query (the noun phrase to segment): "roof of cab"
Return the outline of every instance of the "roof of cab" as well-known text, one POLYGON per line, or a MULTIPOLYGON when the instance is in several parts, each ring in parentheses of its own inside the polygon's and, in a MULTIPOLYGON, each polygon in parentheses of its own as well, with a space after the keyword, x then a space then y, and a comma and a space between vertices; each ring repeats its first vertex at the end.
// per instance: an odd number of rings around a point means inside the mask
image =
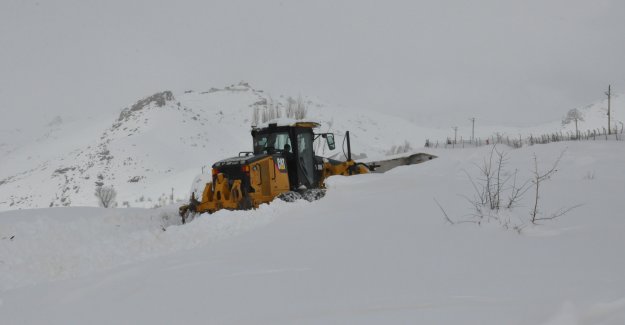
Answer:
POLYGON ((312 128, 316 128, 322 125, 317 122, 313 121, 309 121, 297 120, 286 118, 282 118, 268 121, 258 125, 251 128, 254 130, 259 130, 266 129, 272 127, 295 127, 312 128))

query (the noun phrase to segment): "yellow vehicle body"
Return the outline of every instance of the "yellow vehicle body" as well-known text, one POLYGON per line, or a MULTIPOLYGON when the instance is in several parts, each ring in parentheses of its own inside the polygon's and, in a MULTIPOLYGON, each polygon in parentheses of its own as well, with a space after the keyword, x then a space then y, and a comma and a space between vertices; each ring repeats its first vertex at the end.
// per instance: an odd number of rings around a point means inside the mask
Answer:
POLYGON ((245 168, 249 174, 251 186, 254 191, 246 191, 241 188, 242 180, 236 180, 231 181, 222 173, 215 173, 214 182, 206 184, 201 199, 195 208, 195 212, 201 213, 205 212, 212 213, 222 209, 227 209, 231 210, 256 208, 261 204, 271 202, 274 198, 283 193, 289 191, 289 185, 288 174, 281 170, 280 166, 274 161, 273 157, 270 156, 247 165, 245 168))
MULTIPOLYGON (((366 164, 357 162, 351 159, 351 150, 348 131, 345 138, 347 145, 346 162, 315 156, 313 142, 317 139, 324 138, 331 150, 334 149, 334 135, 330 133, 314 133, 313 129, 319 127, 317 122, 296 122, 286 125, 270 124, 264 127, 251 129, 254 142, 254 152, 241 152, 238 157, 227 158, 212 165, 212 181, 205 183, 201 197, 195 197, 195 191, 191 196, 189 203, 178 208, 184 224, 191 214, 202 213, 213 213, 222 209, 235 210, 256 209, 261 204, 270 202, 279 197, 288 201, 294 198, 317 199, 324 195, 325 181, 329 176, 340 175, 346 176, 367 173, 379 167, 382 162, 366 164)), ((388 161, 393 168, 399 165, 418 163, 435 157, 424 153, 418 160, 396 160, 388 161)))
MULTIPOLYGON (((205 185, 202 195, 198 202, 193 196, 190 203, 179 208, 184 223, 189 213, 213 213, 221 209, 234 210, 242 210, 258 208, 260 204, 269 203, 282 194, 290 192, 288 173, 282 172, 280 167, 272 157, 267 157, 249 165, 249 175, 253 191, 246 191, 242 189, 242 180, 236 180, 231 181, 222 173, 215 173, 214 181, 205 185)), ((338 175, 351 175, 369 173, 369 169, 361 164, 357 164, 353 161, 339 163, 323 162, 323 177, 319 189, 325 189, 324 180, 331 176, 338 175)))
POLYGON ((222 209, 232 210, 257 208, 260 204, 267 203, 284 194, 314 190, 321 190, 325 188, 324 182, 326 178, 335 175, 349 175, 369 172, 368 168, 351 160, 341 162, 320 157, 314 155, 313 142, 322 135, 334 149, 333 134, 315 134, 312 130, 320 125, 314 122, 297 122, 287 125, 270 124, 266 127, 252 129, 254 141, 254 152, 241 153, 238 157, 229 158, 213 164, 212 181, 205 184, 201 197, 197 198, 192 194, 189 204, 180 207, 180 214, 185 222, 189 213, 213 213, 222 209))

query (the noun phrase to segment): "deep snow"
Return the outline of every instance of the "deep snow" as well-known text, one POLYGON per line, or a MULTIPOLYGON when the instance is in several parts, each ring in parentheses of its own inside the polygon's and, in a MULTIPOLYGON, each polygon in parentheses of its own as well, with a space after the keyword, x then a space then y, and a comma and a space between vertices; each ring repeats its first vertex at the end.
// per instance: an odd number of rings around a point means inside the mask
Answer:
MULTIPOLYGON (((285 96, 266 93, 243 82, 232 86, 175 93, 162 107, 150 101, 123 114, 110 112, 88 118, 65 116, 44 126, 34 125, 28 130, 0 130, 0 211, 29 208, 44 208, 54 206, 97 206, 97 201, 93 194, 96 186, 102 184, 117 188, 119 206, 152 207, 169 203, 172 195, 177 199, 187 199, 191 182, 203 169, 207 171, 214 162, 251 149, 250 127, 254 108, 265 109, 269 103, 284 110, 285 96)), ((326 146, 319 146, 317 152, 324 157, 343 158, 342 145, 345 131, 350 130, 354 157, 372 160, 383 158, 392 147, 408 144, 418 152, 428 138, 432 144, 454 136, 452 128, 438 129, 424 127, 401 118, 381 113, 334 105, 313 97, 303 97, 308 106, 308 119, 321 122, 320 132, 335 132, 338 147, 331 152, 326 146)), ((573 132, 573 123, 562 127, 561 120, 530 128, 500 127, 483 126, 479 117, 476 126, 476 137, 488 137, 497 133, 517 139, 519 135, 540 134, 560 131, 573 132)), ((578 125, 581 131, 605 127, 606 100, 582 108, 585 120, 578 125)), ((614 108, 613 117, 618 128, 624 115, 617 108, 625 106, 625 96, 614 95, 612 104, 614 108)), ((468 121, 466 126, 460 126, 457 140, 470 138, 471 130, 468 121)))
MULTIPOLYGON (((283 96, 273 96, 244 83, 223 88, 173 94, 173 98, 160 107, 152 101, 128 110, 123 114, 112 114, 90 119, 68 119, 29 131, 9 132, 0 141, 10 147, 0 151, 0 210, 62 206, 97 206, 97 201, 93 195, 96 185, 115 186, 118 193, 117 199, 119 206, 150 207, 168 202, 171 195, 176 199, 187 199, 191 182, 203 169, 208 171, 214 162, 253 149, 250 133, 254 108, 264 109, 270 101, 276 106, 284 104, 287 98, 283 96)), ((339 107, 317 99, 304 97, 309 109, 309 119, 322 122, 320 132, 335 132, 338 141, 342 141, 344 132, 350 129, 352 137, 352 148, 356 157, 365 152, 369 157, 383 156, 392 145, 399 145, 409 140, 415 147, 423 142, 429 130, 417 127, 404 119, 383 114, 339 107)), ((320 145, 318 151, 322 156, 342 158, 341 146, 332 151, 320 145)))
MULTIPOLYGON (((64 208, 0 212, 0 313, 4 324, 138 324, 207 324, 382 324, 392 323, 431 324, 625 324, 624 194, 625 172, 625 143, 617 141, 555 143, 510 150, 509 170, 518 169, 523 177, 529 175, 535 152, 543 168, 549 165, 566 149, 557 174, 542 187, 541 210, 548 213, 569 205, 584 204, 561 218, 538 226, 528 226, 519 233, 504 229, 495 221, 480 226, 470 223, 448 225, 433 200, 437 199, 454 220, 462 220, 472 209, 463 197, 473 193, 464 171, 476 176, 476 167, 489 152, 489 147, 430 151, 440 158, 424 164, 396 168, 386 173, 330 178, 326 197, 316 202, 274 203, 253 211, 226 211, 202 216, 187 225, 179 225, 172 210, 64 208)), ((520 207, 508 214, 520 222, 528 218, 531 190, 520 207)))

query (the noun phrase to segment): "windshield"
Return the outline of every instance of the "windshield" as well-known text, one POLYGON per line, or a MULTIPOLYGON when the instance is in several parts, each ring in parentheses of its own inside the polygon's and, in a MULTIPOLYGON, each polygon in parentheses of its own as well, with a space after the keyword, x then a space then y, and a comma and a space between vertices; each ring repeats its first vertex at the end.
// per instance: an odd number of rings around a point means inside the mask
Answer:
POLYGON ((254 154, 263 153, 268 153, 268 151, 281 151, 285 149, 285 145, 288 145, 287 148, 290 152, 292 147, 288 132, 281 132, 277 133, 272 133, 258 134, 254 139, 254 154))

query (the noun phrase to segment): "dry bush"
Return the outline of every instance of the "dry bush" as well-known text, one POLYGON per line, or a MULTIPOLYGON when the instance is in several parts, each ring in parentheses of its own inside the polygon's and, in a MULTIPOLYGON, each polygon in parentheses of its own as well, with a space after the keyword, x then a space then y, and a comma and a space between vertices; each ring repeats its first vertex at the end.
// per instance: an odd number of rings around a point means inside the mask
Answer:
POLYGON ((406 140, 403 145, 393 145, 386 153, 386 155, 393 155, 410 152, 413 150, 410 143, 406 140))
POLYGON ((468 216, 455 221, 451 219, 440 204, 436 201, 444 216, 446 221, 452 224, 468 222, 480 225, 484 222, 495 221, 499 222, 501 226, 507 229, 513 229, 519 232, 530 223, 534 225, 546 220, 552 220, 560 217, 581 205, 577 205, 561 209, 553 213, 545 215, 540 212, 540 192, 542 183, 552 177, 557 171, 557 167, 565 151, 563 151, 549 169, 540 171, 538 165, 538 158, 533 154, 534 165, 531 178, 524 181, 518 179, 518 169, 511 173, 507 170, 508 157, 507 152, 498 150, 495 145, 480 165, 476 165, 479 171, 478 176, 474 177, 469 173, 465 171, 473 189, 473 196, 464 196, 474 209, 468 216), (519 203, 530 189, 534 189, 534 193, 529 218, 518 217, 514 212, 515 208, 519 207, 519 203))
POLYGON ((291 97, 287 97, 285 112, 287 118, 291 118, 297 120, 302 120, 306 118, 308 110, 308 108, 306 104, 300 95, 296 100, 291 97))
POLYGON ((260 124, 261 122, 261 117, 260 108, 258 107, 254 107, 253 109, 251 122, 252 124, 252 126, 256 126, 260 124))
POLYGON ((106 208, 112 208, 116 206, 116 197, 117 193, 115 189, 111 186, 97 186, 94 194, 98 201, 98 206, 106 208))

